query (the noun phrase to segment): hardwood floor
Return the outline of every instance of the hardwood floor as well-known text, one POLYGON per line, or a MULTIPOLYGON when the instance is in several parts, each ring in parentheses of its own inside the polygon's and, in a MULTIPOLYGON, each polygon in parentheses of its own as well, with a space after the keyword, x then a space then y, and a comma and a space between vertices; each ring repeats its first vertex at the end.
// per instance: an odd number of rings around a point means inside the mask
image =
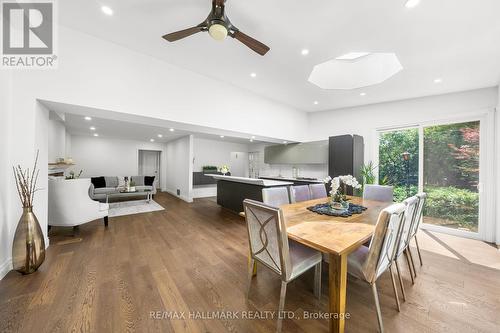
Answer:
MULTIPOLYGON (((245 299, 247 268, 247 237, 243 219, 218 207, 211 199, 201 199, 190 205, 167 194, 158 194, 154 199, 165 207, 165 211, 111 218, 107 231, 100 220, 81 226, 78 238, 71 237, 71 229, 52 228, 46 261, 36 273, 25 277, 11 271, 0 283, 0 332, 146 332, 151 331, 174 332, 275 332, 276 319, 242 319, 243 313, 226 314, 226 318, 205 318, 214 311, 260 311, 247 314, 264 316, 278 308, 280 280, 267 269, 260 268, 252 283, 249 301, 245 299), (190 310, 193 314, 206 319, 189 319, 190 310), (169 314, 180 318, 168 318, 169 314)), ((418 266, 416 283, 412 286, 405 263, 401 261, 407 298, 397 313, 389 274, 384 274, 378 286, 385 328, 389 332, 500 332, 500 252, 494 247, 482 242, 422 231, 419 239, 423 252, 424 267, 418 266)), ((327 311, 328 298, 327 266, 323 266, 323 300, 317 301, 312 292, 313 278, 312 271, 288 285, 285 307, 296 318, 284 320, 283 332, 328 332, 327 320, 303 320, 304 314, 327 311)), ((346 332, 377 332, 377 321, 370 287, 359 280, 348 278, 347 309, 351 316, 346 325, 346 332)))

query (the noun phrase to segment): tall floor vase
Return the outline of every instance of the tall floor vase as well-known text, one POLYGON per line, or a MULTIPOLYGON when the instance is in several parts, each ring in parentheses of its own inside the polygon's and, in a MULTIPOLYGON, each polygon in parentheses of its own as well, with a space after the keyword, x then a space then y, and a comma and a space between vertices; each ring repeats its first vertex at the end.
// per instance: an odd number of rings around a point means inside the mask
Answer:
POLYGON ((36 271, 44 261, 45 257, 45 246, 44 237, 38 221, 31 207, 23 208, 23 213, 18 223, 14 237, 12 251, 13 268, 17 271, 23 274, 30 274, 36 271))

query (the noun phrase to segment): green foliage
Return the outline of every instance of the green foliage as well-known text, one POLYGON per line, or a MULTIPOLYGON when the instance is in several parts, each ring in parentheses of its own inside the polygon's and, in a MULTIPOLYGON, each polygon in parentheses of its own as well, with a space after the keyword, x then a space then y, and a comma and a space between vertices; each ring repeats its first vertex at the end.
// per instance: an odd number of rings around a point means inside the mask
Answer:
POLYGON ((373 162, 371 160, 369 163, 362 166, 360 172, 362 178, 361 181, 362 187, 366 184, 374 184, 376 179, 375 174, 374 172, 376 168, 373 166, 373 162))
POLYGON ((402 202, 407 198, 417 194, 418 192, 418 186, 416 185, 410 185, 410 189, 409 191, 410 195, 407 195, 407 187, 405 186, 394 186, 394 201, 397 202, 402 202))
POLYGON ((407 166, 401 155, 405 152, 410 152, 410 158, 408 163, 409 171, 409 183, 412 185, 418 185, 418 149, 419 145, 418 132, 417 128, 381 133, 379 144, 379 183, 393 185, 405 185, 407 176, 406 169, 407 166))
POLYGON ((202 169, 204 171, 216 171, 218 170, 217 166, 212 166, 206 165, 208 166, 203 166, 202 169))

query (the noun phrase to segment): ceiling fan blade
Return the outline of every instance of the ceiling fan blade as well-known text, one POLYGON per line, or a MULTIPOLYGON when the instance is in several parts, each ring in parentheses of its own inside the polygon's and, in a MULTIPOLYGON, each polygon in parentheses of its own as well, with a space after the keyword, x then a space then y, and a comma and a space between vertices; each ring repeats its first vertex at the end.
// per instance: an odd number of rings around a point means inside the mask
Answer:
POLYGON ((203 30, 203 26, 197 26, 195 27, 194 27, 182 30, 164 35, 164 36, 161 37, 170 42, 172 42, 185 38, 194 34, 202 31, 203 30))
POLYGON ((266 54, 270 49, 269 47, 264 44, 245 34, 240 31, 235 31, 231 36, 239 41, 262 56, 266 54))

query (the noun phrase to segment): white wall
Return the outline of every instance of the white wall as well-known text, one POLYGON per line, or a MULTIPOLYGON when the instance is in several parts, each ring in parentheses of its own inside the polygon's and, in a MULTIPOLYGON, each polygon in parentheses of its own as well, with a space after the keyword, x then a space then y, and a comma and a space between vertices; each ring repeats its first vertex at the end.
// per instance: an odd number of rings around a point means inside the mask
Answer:
POLYGON ((131 176, 138 175, 138 154, 139 150, 152 150, 161 151, 161 162, 160 179, 162 188, 166 187, 166 147, 165 143, 148 142, 100 137, 96 137, 73 135, 71 137, 71 150, 70 154, 76 165, 70 169, 77 173, 83 169, 82 177, 107 176, 131 176))
POLYGON ((68 157, 66 154, 66 129, 64 123, 58 120, 50 120, 48 124, 48 162, 56 162, 57 158, 63 158, 68 157))
POLYGON ((193 170, 193 166, 192 162, 193 158, 193 136, 189 135, 176 140, 167 142, 166 147, 166 191, 173 195, 177 196, 185 201, 189 202, 193 201, 192 187, 193 179, 192 174, 193 170), (180 195, 177 195, 177 190, 180 190, 180 195))
POLYGON ((497 106, 495 114, 496 124, 496 141, 495 139, 496 145, 496 164, 495 168, 496 172, 496 192, 495 190, 496 198, 496 205, 497 209, 496 218, 496 225, 497 229, 496 236, 496 244, 500 246, 500 190, 499 192, 500 186, 500 84, 498 87, 497 102, 497 106))
MULTIPOLYGON (((201 138, 195 136, 193 140, 193 148, 194 160, 193 169, 195 172, 202 171, 202 167, 206 165, 216 166, 219 167, 223 165, 227 165, 231 168, 231 152, 248 152, 249 146, 248 144, 237 143, 220 141, 201 138)), ((235 176, 248 176, 248 170, 246 174, 236 175, 235 176)))
POLYGON ((12 200, 16 200, 9 188, 10 183, 9 181, 12 175, 10 156, 10 151, 12 148, 8 140, 10 136, 11 112, 12 82, 12 78, 9 71, 0 73, 0 113, 2 116, 2 121, 0 121, 0 187, 0 280, 11 268, 11 264, 10 260, 11 254, 11 241, 15 226, 15 223, 10 221, 7 210, 12 200))

